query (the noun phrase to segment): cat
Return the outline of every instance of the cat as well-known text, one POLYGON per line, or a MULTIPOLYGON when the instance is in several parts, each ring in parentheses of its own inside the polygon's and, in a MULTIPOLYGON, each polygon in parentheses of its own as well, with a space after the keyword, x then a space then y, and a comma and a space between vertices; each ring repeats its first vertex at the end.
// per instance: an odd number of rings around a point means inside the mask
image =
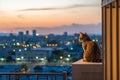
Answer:
POLYGON ((83 61, 86 62, 101 62, 100 55, 100 50, 96 42, 92 41, 87 34, 88 33, 84 33, 80 32, 79 39, 82 43, 82 47, 84 51, 83 56, 83 61))

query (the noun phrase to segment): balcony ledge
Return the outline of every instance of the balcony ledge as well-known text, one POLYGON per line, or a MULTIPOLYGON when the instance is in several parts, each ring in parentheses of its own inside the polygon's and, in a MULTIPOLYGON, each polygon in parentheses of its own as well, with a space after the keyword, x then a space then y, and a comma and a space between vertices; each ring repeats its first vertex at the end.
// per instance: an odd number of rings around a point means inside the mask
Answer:
POLYGON ((102 80, 102 63, 90 62, 83 62, 83 60, 80 60, 72 64, 72 80, 102 80))

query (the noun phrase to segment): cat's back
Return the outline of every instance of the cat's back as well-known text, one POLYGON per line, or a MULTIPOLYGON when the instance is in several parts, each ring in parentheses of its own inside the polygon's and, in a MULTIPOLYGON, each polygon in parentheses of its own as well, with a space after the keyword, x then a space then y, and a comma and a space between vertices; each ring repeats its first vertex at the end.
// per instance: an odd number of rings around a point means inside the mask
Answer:
POLYGON ((82 42, 82 46, 88 46, 86 47, 90 48, 94 47, 95 43, 92 41, 84 41, 86 42, 82 42))

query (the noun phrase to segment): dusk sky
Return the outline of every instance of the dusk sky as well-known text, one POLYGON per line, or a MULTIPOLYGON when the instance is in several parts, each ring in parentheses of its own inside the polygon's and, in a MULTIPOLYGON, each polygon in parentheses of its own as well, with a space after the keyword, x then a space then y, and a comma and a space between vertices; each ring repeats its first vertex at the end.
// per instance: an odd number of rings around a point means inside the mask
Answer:
POLYGON ((34 29, 37 27, 49 27, 49 28, 66 25, 70 25, 74 23, 81 24, 96 24, 101 23, 101 8, 100 3, 101 5, 101 0, 0 0, 0 33, 3 32, 16 32, 20 30, 18 29, 22 30, 22 28, 27 30, 34 29))

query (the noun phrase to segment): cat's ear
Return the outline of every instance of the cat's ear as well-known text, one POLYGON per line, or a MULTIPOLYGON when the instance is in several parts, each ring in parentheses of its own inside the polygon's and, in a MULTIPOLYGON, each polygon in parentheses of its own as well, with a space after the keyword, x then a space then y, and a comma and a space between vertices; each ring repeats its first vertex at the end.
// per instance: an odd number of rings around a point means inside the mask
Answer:
POLYGON ((83 34, 81 31, 80 34, 83 34))

